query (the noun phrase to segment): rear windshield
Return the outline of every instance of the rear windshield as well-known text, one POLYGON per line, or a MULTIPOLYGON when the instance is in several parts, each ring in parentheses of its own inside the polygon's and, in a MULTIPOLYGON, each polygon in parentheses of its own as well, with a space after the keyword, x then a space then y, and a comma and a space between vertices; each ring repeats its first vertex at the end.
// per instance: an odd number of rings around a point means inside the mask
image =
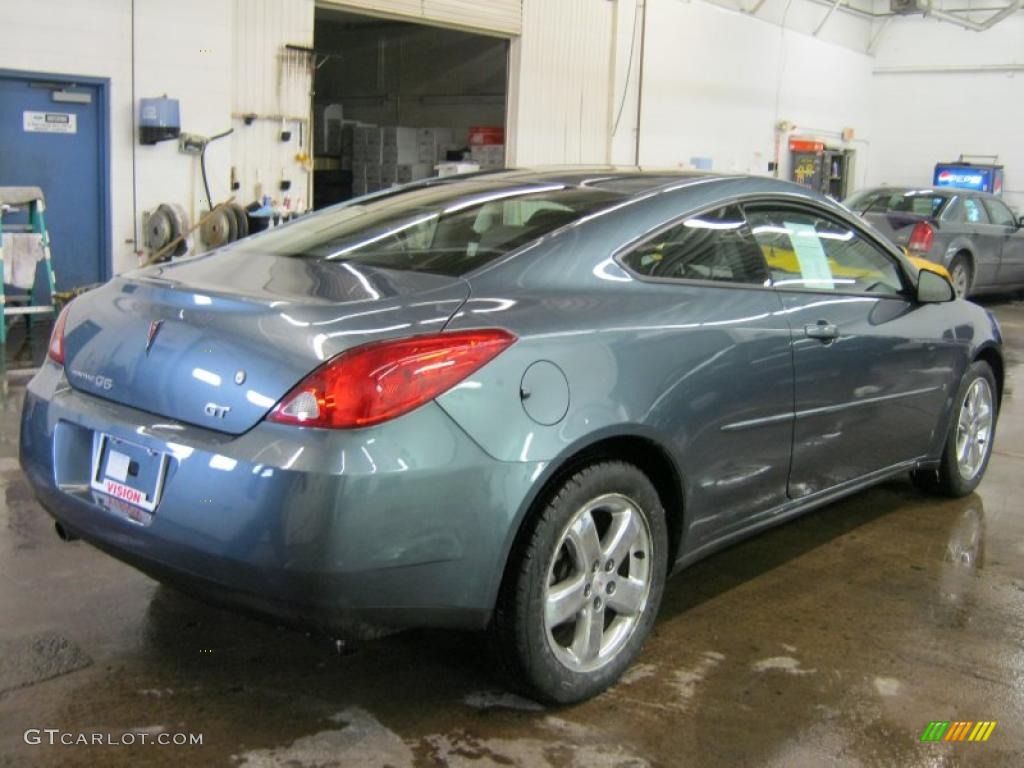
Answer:
POLYGON ((558 228, 620 201, 623 196, 607 191, 553 184, 513 187, 469 180, 462 182, 412 189, 361 203, 343 205, 314 214, 284 228, 240 243, 238 248, 283 256, 338 262, 349 262, 384 268, 460 276, 478 268, 558 228))
POLYGON ((872 213, 905 213, 932 218, 937 218, 948 201, 947 197, 928 191, 913 191, 874 190, 855 194, 846 201, 847 207, 861 214, 872 213))

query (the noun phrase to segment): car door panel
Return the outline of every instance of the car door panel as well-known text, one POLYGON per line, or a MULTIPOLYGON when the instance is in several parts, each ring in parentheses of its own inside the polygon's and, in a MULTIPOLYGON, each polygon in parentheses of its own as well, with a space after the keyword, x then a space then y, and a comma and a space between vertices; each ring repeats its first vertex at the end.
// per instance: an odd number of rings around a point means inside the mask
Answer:
POLYGON ((792 333, 794 370, 794 433, 788 493, 794 500, 814 494, 926 454, 945 403, 956 339, 930 339, 926 317, 934 312, 901 294, 907 281, 894 257, 852 225, 819 211, 751 206, 746 214, 766 256, 792 333), (794 258, 786 260, 787 248, 794 258))
POLYGON ((925 316, 934 315, 934 307, 921 307, 905 299, 819 295, 784 291, 781 298, 793 332, 796 405, 793 454, 789 490, 791 498, 799 498, 927 454, 948 395, 955 341, 928 340, 927 333, 933 326, 925 316), (807 337, 803 327, 825 322, 836 327, 836 338, 830 342, 807 337))
POLYGON ((1008 288, 1024 284, 1024 230, 1020 227, 1016 218, 1006 205, 994 198, 985 197, 983 201, 993 227, 1001 232, 1000 259, 997 282, 1002 287, 1008 288))
POLYGON ((962 200, 967 226, 973 248, 975 275, 973 282, 975 288, 991 289, 999 284, 1002 247, 1005 232, 1003 228, 992 224, 980 198, 976 196, 964 196, 962 200))

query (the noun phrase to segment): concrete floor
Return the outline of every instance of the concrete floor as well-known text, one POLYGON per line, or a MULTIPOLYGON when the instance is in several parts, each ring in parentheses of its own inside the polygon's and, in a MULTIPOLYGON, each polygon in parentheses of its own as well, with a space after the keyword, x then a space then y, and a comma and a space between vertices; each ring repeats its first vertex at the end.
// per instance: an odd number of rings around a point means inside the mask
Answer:
MULTIPOLYGON (((1020 765, 1024 742, 1024 403, 1012 392, 1006 400, 993 459, 979 493, 957 502, 920 496, 905 482, 891 483, 801 519, 712 557, 670 581, 655 633, 625 680, 603 696, 577 707, 549 710, 505 693, 492 675, 485 643, 478 636, 415 631, 339 651, 331 641, 237 617, 185 598, 82 543, 62 544, 53 534, 50 519, 35 503, 15 460, 20 390, 13 384, 3 400, 0 439, 0 765, 59 765, 431 766, 621 766, 1020 765), (202 733, 203 746, 28 746, 22 741, 26 728, 119 734, 129 731, 202 733), (930 720, 997 720, 988 743, 920 743, 920 736, 930 720)), ((1024 393, 1024 303, 993 303, 1008 340, 1011 388, 1024 393)))

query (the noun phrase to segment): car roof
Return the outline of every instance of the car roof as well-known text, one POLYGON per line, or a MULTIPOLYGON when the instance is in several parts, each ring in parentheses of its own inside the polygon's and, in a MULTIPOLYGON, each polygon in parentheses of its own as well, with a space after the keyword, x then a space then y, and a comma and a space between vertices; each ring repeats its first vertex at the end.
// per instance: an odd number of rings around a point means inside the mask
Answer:
POLYGON ((487 175, 496 181, 519 185, 532 183, 545 184, 559 183, 568 186, 592 187, 627 195, 639 195, 674 185, 684 186, 688 184, 706 181, 718 178, 732 178, 727 174, 704 171, 648 169, 633 167, 598 166, 567 166, 563 167, 525 168, 492 172, 487 175))
POLYGON ((825 201, 824 197, 808 188, 786 180, 760 175, 672 169, 654 169, 632 166, 566 166, 561 167, 527 168, 487 171, 431 179, 424 182, 414 182, 413 186, 452 183, 462 180, 485 181, 498 185, 521 186, 561 184, 567 186, 591 188, 609 192, 627 198, 646 197, 653 193, 684 191, 688 188, 701 186, 711 182, 742 182, 746 194, 762 194, 782 193, 804 197, 812 200, 825 201))
POLYGON ((932 195, 947 198, 960 195, 967 195, 996 198, 993 194, 985 191, 952 187, 943 187, 939 188, 933 187, 899 186, 882 186, 861 190, 854 194, 879 192, 902 193, 910 191, 923 195, 932 195))

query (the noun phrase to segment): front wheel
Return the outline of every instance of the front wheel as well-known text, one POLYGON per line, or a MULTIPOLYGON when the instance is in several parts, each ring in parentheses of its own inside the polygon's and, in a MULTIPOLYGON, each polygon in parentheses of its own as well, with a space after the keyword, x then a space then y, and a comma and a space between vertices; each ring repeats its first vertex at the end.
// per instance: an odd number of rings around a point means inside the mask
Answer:
POLYGON ((564 704, 590 698, 614 683, 637 656, 657 614, 667 570, 667 537, 665 517, 658 494, 648 478, 635 465, 608 460, 585 467, 570 477, 555 491, 527 533, 528 538, 510 561, 495 616, 494 631, 499 653, 513 681, 541 700, 564 704))
POLYGON ((998 411, 997 385, 991 367, 982 360, 971 365, 961 383, 955 403, 954 419, 951 423, 940 465, 937 470, 918 470, 911 475, 920 487, 954 497, 966 496, 973 492, 983 478, 992 451, 998 411))

